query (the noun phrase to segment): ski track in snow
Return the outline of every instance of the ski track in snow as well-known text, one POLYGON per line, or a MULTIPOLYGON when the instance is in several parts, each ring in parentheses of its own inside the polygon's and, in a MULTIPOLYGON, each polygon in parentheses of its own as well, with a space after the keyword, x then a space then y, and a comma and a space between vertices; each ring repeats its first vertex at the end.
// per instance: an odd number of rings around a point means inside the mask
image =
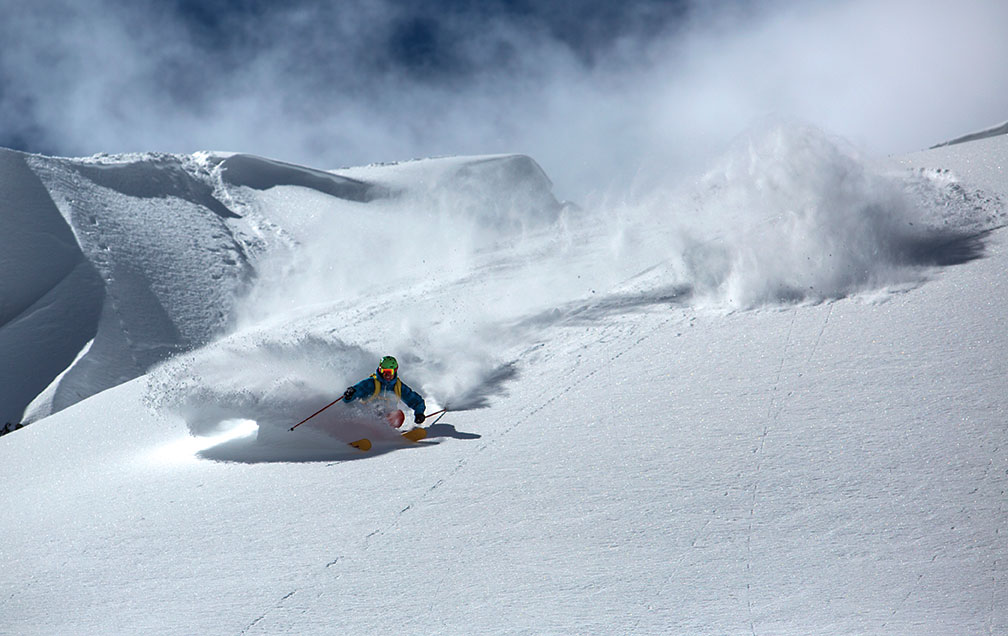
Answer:
POLYGON ((747 579, 746 585, 747 595, 747 610, 749 617, 749 624, 751 633, 756 636, 755 621, 753 612, 752 591, 753 584, 752 567, 753 562, 752 553, 752 534, 758 495, 759 479, 764 457, 764 449, 767 437, 771 429, 775 427, 778 419, 784 407, 785 399, 780 396, 781 380, 784 367, 792 340, 792 335, 797 314, 797 309, 792 309, 790 321, 781 351, 780 361, 771 391, 764 428, 760 436, 758 445, 754 452, 756 460, 752 488, 752 493, 746 541, 747 547, 747 561, 746 565, 747 579))
MULTIPOLYGON (((991 581, 992 585, 988 615, 986 625, 988 634, 993 635, 995 615, 997 605, 998 579, 999 567, 1001 560, 995 555, 992 560, 991 571, 991 581)), ((991 452, 991 458, 985 469, 982 477, 979 481, 983 483, 989 480, 993 482, 995 471, 990 470, 994 467, 995 458, 999 456, 1004 457, 1000 446, 995 446, 991 452)), ((1005 518, 1005 503, 1008 492, 1002 489, 998 501, 998 518, 1005 518)), ((1004 473, 1008 476, 1008 462, 1004 462, 1004 473)), ((994 532, 996 536, 1001 534, 999 528, 995 528, 994 532)), ((978 488, 972 492, 977 492, 978 488)))
MULTIPOLYGON (((801 306, 788 311, 791 315, 780 351, 780 358, 769 394, 764 426, 754 450, 755 462, 746 535, 746 576, 746 608, 749 619, 749 632, 756 636, 757 626, 753 595, 755 591, 754 563, 752 546, 754 526, 756 522, 759 499, 760 476, 766 459, 767 440, 776 428, 790 398, 794 393, 794 389, 787 390, 787 385, 794 383, 789 378, 801 377, 813 361, 833 313, 835 302, 828 302, 825 314, 806 355, 798 367, 788 367, 788 359, 796 359, 791 350, 800 345, 800 339, 794 331, 801 306)), ((912 594, 923 575, 919 575, 911 588, 892 611, 893 617, 912 594)), ((699 533, 691 542, 694 547, 699 537, 699 533)), ((703 528, 710 524, 710 519, 703 528)))

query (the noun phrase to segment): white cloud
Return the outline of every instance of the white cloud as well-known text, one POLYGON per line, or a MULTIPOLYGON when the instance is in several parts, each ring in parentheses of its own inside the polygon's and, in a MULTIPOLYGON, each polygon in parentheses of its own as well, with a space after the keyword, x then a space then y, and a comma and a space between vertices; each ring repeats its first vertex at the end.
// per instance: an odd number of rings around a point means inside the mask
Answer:
POLYGON ((698 171, 751 123, 771 113, 802 118, 878 152, 905 152, 1003 121, 1008 115, 1008 75, 999 67, 1008 56, 1008 41, 1000 31, 1008 21, 1008 4, 977 1, 961 3, 853 0, 824 3, 781 3, 759 11, 730 4, 696 13, 686 26, 643 40, 626 36, 607 43, 592 65, 542 28, 523 29, 519 20, 466 24, 463 14, 439 16, 453 48, 451 72, 411 76, 387 58, 387 30, 404 15, 390 3, 360 2, 340 10, 274 9, 219 26, 237 37, 218 51, 206 34, 185 32, 182 21, 151 3, 144 8, 108 1, 85 11, 66 1, 24 7, 21 3, 3 2, 3 114, 8 130, 34 130, 41 147, 67 154, 153 150, 190 152, 201 149, 240 150, 323 167, 447 154, 521 152, 534 156, 557 183, 559 196, 580 199, 588 189, 627 183, 642 170, 664 174, 698 171))

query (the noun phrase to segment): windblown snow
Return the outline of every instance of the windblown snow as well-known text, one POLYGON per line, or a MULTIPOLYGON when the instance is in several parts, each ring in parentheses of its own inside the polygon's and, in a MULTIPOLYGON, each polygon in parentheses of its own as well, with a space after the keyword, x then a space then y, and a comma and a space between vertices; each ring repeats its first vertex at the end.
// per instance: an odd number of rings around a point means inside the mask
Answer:
POLYGON ((377 633, 996 633, 1008 628, 1005 529, 1006 447, 1004 236, 1008 142, 994 137, 896 159, 866 158, 844 141, 807 126, 783 125, 751 133, 699 176, 630 195, 598 195, 576 204, 557 200, 547 174, 527 155, 452 157, 324 171, 240 153, 53 158, 0 150, 0 357, 0 417, 33 424, 0 440, 2 463, 12 483, 0 550, 0 633, 377 633), (292 433, 290 426, 334 399, 390 352, 431 410, 449 409, 424 444, 406 445, 351 408, 337 404, 292 433), (366 434, 389 442, 368 455, 344 444, 366 434))

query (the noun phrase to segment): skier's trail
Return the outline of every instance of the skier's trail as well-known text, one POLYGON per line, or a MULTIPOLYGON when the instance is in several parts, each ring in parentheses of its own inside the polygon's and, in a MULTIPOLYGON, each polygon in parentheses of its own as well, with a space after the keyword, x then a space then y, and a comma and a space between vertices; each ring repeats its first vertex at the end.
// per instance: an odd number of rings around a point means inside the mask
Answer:
POLYGON ((753 536, 760 483, 766 460, 766 443, 770 433, 780 428, 781 417, 789 400, 794 393, 794 381, 803 375, 814 358, 833 313, 833 306, 831 302, 819 328, 813 327, 813 320, 818 321, 816 308, 798 306, 791 310, 777 367, 770 393, 764 424, 754 451, 755 461, 746 535, 746 606, 749 619, 750 634, 756 635, 753 599, 754 588, 753 557, 753 536), (801 351, 803 347, 808 349, 808 355, 802 356, 801 351))
POLYGON ((772 389, 765 423, 759 439, 759 444, 755 452, 756 460, 750 505, 746 544, 746 570, 747 578, 746 585, 747 607, 751 633, 756 636, 755 623, 753 614, 752 593, 753 578, 752 571, 752 535, 760 473, 762 467, 765 443, 771 427, 776 425, 784 404, 784 400, 780 395, 782 374, 791 344, 797 312, 797 308, 791 311, 791 317, 784 343, 781 349, 781 357, 772 389))
POLYGON ((805 362, 807 364, 811 363, 811 362, 814 357, 826 328, 832 315, 834 304, 830 302, 828 311, 814 343, 805 362))

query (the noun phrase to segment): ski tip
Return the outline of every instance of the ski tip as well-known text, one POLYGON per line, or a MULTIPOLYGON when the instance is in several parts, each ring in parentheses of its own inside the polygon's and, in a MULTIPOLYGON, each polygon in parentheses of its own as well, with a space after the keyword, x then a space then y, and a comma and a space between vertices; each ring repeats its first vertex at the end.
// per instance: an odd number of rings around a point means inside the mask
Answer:
POLYGON ((402 437, 410 441, 416 442, 421 440, 427 437, 427 430, 423 428, 416 428, 409 431, 402 433, 402 437))
POLYGON ((372 444, 370 440, 366 438, 362 438, 362 439, 349 443, 349 445, 362 451, 368 451, 372 448, 372 444))

